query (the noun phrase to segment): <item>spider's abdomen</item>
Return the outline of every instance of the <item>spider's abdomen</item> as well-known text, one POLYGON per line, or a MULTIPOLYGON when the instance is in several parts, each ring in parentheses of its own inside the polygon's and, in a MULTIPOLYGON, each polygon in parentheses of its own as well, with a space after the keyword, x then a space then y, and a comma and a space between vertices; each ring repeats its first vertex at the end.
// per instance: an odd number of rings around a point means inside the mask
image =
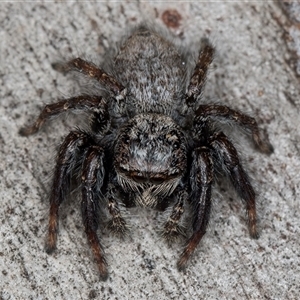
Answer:
POLYGON ((174 107, 179 104, 182 91, 183 82, 185 77, 185 67, 181 55, 173 44, 154 32, 144 28, 140 28, 129 37, 124 43, 114 61, 116 73, 120 82, 128 88, 128 102, 129 110, 134 112, 134 114, 146 112, 170 114, 174 107))

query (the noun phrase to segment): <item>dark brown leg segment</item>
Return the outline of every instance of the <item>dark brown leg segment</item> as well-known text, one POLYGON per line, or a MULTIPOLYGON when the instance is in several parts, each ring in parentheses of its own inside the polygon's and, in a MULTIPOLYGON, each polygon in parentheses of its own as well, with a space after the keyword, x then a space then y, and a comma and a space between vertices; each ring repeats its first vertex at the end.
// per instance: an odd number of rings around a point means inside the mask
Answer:
POLYGON ((50 212, 49 219, 48 236, 46 242, 46 252, 51 253, 55 250, 56 246, 58 227, 58 213, 59 207, 68 194, 73 170, 76 163, 76 158, 81 146, 88 144, 90 138, 87 134, 80 132, 71 132, 65 139, 61 146, 58 154, 56 167, 54 173, 52 189, 50 197, 50 212))
POLYGON ((210 151, 205 147, 195 149, 192 155, 193 160, 192 165, 190 176, 191 180, 190 181, 192 191, 190 197, 192 205, 194 210, 193 233, 189 239, 187 244, 178 261, 177 265, 179 270, 184 269, 189 259, 194 252, 197 246, 206 232, 206 229, 209 221, 211 205, 211 189, 213 181, 213 163, 210 151))
POLYGON ((113 77, 92 63, 86 61, 80 58, 75 59, 71 60, 65 64, 55 64, 53 67, 62 71, 68 71, 72 70, 77 71, 98 81, 102 85, 112 92, 114 96, 117 100, 123 100, 126 95, 126 88, 122 85, 113 77))
POLYGON ((232 143, 228 139, 223 133, 217 133, 213 138, 211 144, 215 151, 217 156, 221 158, 222 162, 230 176, 230 178, 236 190, 239 195, 245 202, 248 216, 249 228, 250 234, 252 238, 258 238, 258 235, 256 225, 257 220, 256 215, 256 210, 255 193, 253 188, 251 185, 247 175, 239 161, 238 155, 236 150, 232 143))
POLYGON ((99 239, 97 235, 98 221, 99 216, 98 213, 98 202, 101 194, 100 190, 102 186, 104 178, 104 168, 103 164, 104 156, 104 152, 102 148, 98 146, 93 146, 88 149, 83 163, 82 176, 82 216, 86 234, 100 272, 100 276, 102 280, 106 280, 108 276, 107 265, 104 256, 104 252, 101 247, 99 239))
POLYGON ((190 106, 194 104, 197 99, 197 97, 201 95, 202 90, 206 80, 206 77, 209 66, 212 63, 215 51, 213 47, 207 39, 203 39, 201 49, 199 54, 197 63, 194 69, 193 75, 192 75, 185 98, 187 105, 190 106))
POLYGON ((33 125, 23 128, 19 132, 22 136, 27 136, 37 132, 45 122, 50 118, 63 112, 76 109, 88 111, 93 112, 97 112, 103 113, 107 111, 107 105, 104 99, 99 96, 94 96, 82 95, 80 96, 74 97, 67 99, 65 99, 53 104, 46 105, 33 125))
POLYGON ((196 118, 196 123, 198 119, 201 122, 205 121, 208 118, 216 118, 216 119, 220 118, 231 121, 236 122, 238 125, 251 132, 253 140, 254 140, 255 144, 259 149, 262 153, 270 154, 273 152, 273 148, 267 138, 263 138, 259 129, 257 123, 254 118, 248 116, 237 111, 233 110, 226 106, 218 105, 200 105, 195 113, 197 117, 196 118))

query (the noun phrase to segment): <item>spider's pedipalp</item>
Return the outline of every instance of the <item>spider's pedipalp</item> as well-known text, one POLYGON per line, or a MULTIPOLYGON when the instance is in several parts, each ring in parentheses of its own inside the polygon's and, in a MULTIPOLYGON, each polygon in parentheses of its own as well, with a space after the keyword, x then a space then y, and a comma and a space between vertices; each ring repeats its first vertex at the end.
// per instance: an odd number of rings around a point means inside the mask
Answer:
POLYGON ((122 238, 123 237, 128 233, 129 229, 128 225, 126 221, 123 217, 121 211, 120 205, 118 200, 122 198, 117 187, 111 184, 109 184, 107 194, 106 193, 108 211, 112 218, 109 221, 107 225, 108 229, 118 236, 122 238))
POLYGON ((240 197, 245 201, 249 224, 249 229, 251 237, 258 238, 258 235, 256 225, 256 213, 255 192, 249 180, 247 175, 242 166, 239 160, 237 151, 232 143, 228 139, 224 133, 220 132, 215 134, 212 138, 211 144, 217 156, 220 160, 230 178, 232 183, 240 197))
POLYGON ((273 147, 267 138, 263 138, 261 132, 258 127, 257 123, 255 119, 245 114, 241 113, 226 106, 220 105, 212 104, 210 105, 200 105, 195 112, 195 122, 200 123, 205 121, 209 118, 222 119, 227 121, 231 121, 236 123, 243 128, 251 132, 253 141, 260 151, 267 154, 271 154, 273 151, 273 147))
POLYGON ((165 238, 166 241, 170 243, 174 241, 174 239, 178 238, 180 235, 185 236, 184 230, 180 224, 185 208, 185 201, 187 200, 188 196, 187 190, 181 187, 177 187, 174 192, 174 194, 177 200, 176 204, 173 207, 171 213, 164 224, 162 229, 161 232, 162 237, 165 238))
POLYGON ((82 184, 82 199, 81 208, 83 221, 88 240, 96 261, 100 274, 101 280, 106 280, 108 275, 107 266, 101 244, 97 235, 99 212, 99 192, 103 185, 104 177, 105 173, 104 168, 104 150, 99 146, 91 146, 86 152, 82 167, 82 174, 81 178, 82 184))
POLYGON ((212 157, 210 150, 205 147, 201 147, 194 150, 192 154, 192 167, 190 173, 190 181, 191 189, 190 202, 192 203, 193 211, 193 222, 192 226, 193 232, 186 245, 178 261, 177 265, 179 270, 184 270, 189 259, 195 250, 205 233, 209 221, 211 206, 211 192, 214 174, 214 169, 212 157))
POLYGON ((81 96, 73 97, 68 99, 64 99, 52 104, 46 105, 43 109, 36 121, 30 126, 26 127, 20 129, 19 133, 24 136, 27 136, 36 133, 42 126, 46 121, 52 117, 71 110, 80 110, 93 112, 98 113, 101 111, 107 111, 107 105, 105 100, 100 96, 79 95, 81 96))
POLYGON ((75 167, 78 162, 78 158, 85 147, 90 144, 91 141, 90 136, 83 132, 78 131, 74 131, 69 133, 60 147, 57 159, 57 162, 54 174, 52 188, 50 198, 50 210, 49 219, 48 234, 46 242, 46 252, 51 253, 55 250, 56 246, 58 226, 58 212, 60 204, 64 201, 67 196, 69 192, 71 178, 72 178, 75 167))

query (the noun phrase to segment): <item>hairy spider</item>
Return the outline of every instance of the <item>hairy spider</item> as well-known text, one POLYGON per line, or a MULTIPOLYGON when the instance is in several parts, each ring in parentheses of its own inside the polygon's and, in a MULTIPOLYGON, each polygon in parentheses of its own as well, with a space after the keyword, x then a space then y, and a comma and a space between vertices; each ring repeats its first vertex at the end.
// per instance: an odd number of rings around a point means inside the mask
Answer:
POLYGON ((183 50, 173 44, 168 38, 145 26, 140 26, 126 39, 110 63, 111 69, 104 70, 90 62, 77 58, 60 65, 61 70, 79 72, 96 82, 105 90, 102 94, 82 95, 60 100, 55 104, 46 105, 33 125, 20 130, 20 134, 26 136, 36 133, 49 118, 69 110, 80 110, 90 113, 90 129, 86 131, 77 129, 69 133, 61 145, 58 153, 50 199, 50 214, 46 250, 49 254, 55 249, 57 240, 59 207, 69 192, 71 179, 78 177, 81 185, 82 217, 88 239, 103 280, 108 276, 107 265, 97 232, 101 210, 108 213, 110 229, 121 234, 126 232, 128 225, 122 213, 121 206, 137 206, 165 209, 171 206, 170 213, 163 225, 163 236, 168 239, 175 237, 180 233, 180 223, 187 206, 191 207, 193 212, 189 217, 191 234, 177 263, 179 270, 184 268, 205 233, 209 221, 211 206, 211 192, 215 174, 221 171, 228 175, 235 189, 246 205, 251 237, 257 238, 255 192, 240 162, 236 148, 224 133, 218 129, 218 121, 226 120, 237 125, 250 133, 255 144, 260 151, 268 154, 272 153, 273 149, 267 138, 263 138, 255 119, 223 105, 201 104, 201 96, 209 66, 213 60, 214 48, 207 39, 203 39, 196 64, 192 69, 185 63, 188 57, 183 50))

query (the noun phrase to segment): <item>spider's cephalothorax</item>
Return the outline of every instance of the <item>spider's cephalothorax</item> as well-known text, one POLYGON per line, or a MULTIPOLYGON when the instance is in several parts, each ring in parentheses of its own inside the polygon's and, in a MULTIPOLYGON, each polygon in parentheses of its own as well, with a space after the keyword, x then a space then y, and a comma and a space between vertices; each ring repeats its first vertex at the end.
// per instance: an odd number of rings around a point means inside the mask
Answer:
POLYGON ((157 207, 157 201, 165 196, 172 194, 185 172, 187 165, 186 158, 186 144, 185 137, 182 131, 170 117, 159 114, 144 114, 135 115, 120 131, 121 133, 115 147, 115 152, 114 164, 117 174, 118 182, 124 191, 134 191, 136 194, 134 198, 136 203, 143 206, 153 207, 157 207))
POLYGON ((208 224, 211 206, 211 191, 215 173, 223 172, 230 178, 236 191, 246 204, 250 234, 253 238, 257 238, 255 193, 241 164, 236 149, 224 133, 216 129, 215 123, 219 120, 226 120, 245 129, 250 133, 257 148, 264 153, 270 154, 273 150, 267 138, 263 138, 254 119, 226 106, 213 104, 201 104, 201 94, 206 78, 207 71, 213 59, 214 49, 208 41, 204 38, 194 69, 190 70, 186 62, 187 56, 167 38, 144 26, 135 29, 122 45, 117 55, 111 60, 112 69, 104 70, 87 61, 77 58, 58 66, 61 70, 79 72, 98 83, 106 91, 102 94, 82 95, 60 100, 56 103, 45 106, 39 117, 32 126, 21 129, 20 133, 26 136, 37 132, 46 120, 65 111, 80 110, 90 113, 91 122, 89 131, 75 130, 69 133, 59 149, 50 198, 50 214, 46 250, 50 253, 55 249, 57 236, 59 207, 70 190, 71 178, 80 178, 83 220, 87 236, 103 279, 107 277, 107 267, 103 251, 97 235, 100 211, 109 212, 109 228, 122 235, 127 229, 128 218, 124 219, 122 205, 136 205, 164 209, 171 206, 170 213, 163 225, 162 234, 169 240, 181 232, 180 225, 185 210, 191 212, 187 218, 190 222, 191 234, 178 262, 178 268, 183 269, 205 233, 208 224), (187 205, 192 209, 186 210, 187 205))

